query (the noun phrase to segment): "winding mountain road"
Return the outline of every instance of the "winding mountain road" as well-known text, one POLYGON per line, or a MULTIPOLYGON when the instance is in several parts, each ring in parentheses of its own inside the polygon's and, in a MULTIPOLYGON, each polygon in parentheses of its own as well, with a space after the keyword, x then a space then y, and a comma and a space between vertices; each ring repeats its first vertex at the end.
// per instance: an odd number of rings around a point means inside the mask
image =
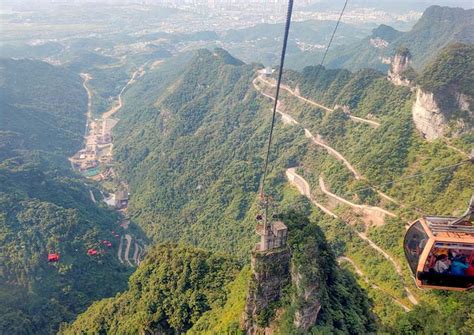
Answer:
POLYGON ((123 101, 122 96, 126 89, 136 81, 137 77, 141 77, 145 73, 144 69, 144 65, 141 66, 141 67, 134 72, 129 80, 126 84, 121 90, 118 96, 118 103, 102 115, 102 119, 104 119, 111 118, 117 111, 121 109, 123 105, 123 101))
MULTIPOLYGON (((330 108, 312 100, 306 98, 302 96, 294 90, 289 87, 290 86, 284 85, 279 86, 288 92, 292 95, 301 100, 316 107, 320 108, 328 112, 332 112, 335 110, 330 108)), ((350 114, 349 115, 352 121, 358 122, 365 123, 370 125, 376 127, 380 126, 380 123, 375 121, 354 116, 350 114)), ((272 87, 276 87, 276 83, 266 80, 261 74, 256 78, 262 82, 272 87)))
POLYGON ((361 210, 365 212, 371 216, 377 219, 381 219, 383 225, 383 220, 386 214, 387 215, 392 217, 396 217, 396 214, 379 207, 375 206, 364 205, 356 204, 335 194, 331 192, 327 189, 322 176, 319 176, 319 186, 323 193, 336 200, 350 206, 361 210))
MULTIPOLYGON (((332 217, 340 219, 335 213, 321 204, 317 203, 311 194, 311 190, 309 185, 305 179, 301 176, 297 174, 295 168, 290 168, 286 170, 286 175, 290 183, 296 187, 300 193, 305 196, 314 204, 324 212, 332 217)), ((400 266, 395 260, 395 259, 386 252, 367 237, 365 233, 354 230, 354 231, 359 237, 365 241, 375 250, 392 264, 395 270, 399 276, 402 282, 404 281, 402 271, 400 266)), ((404 290, 407 296, 411 303, 415 305, 419 303, 413 295, 408 287, 404 286, 404 290)), ((347 222, 343 221, 344 222, 350 226, 347 222)))
POLYGON ((326 149, 326 151, 340 161, 349 169, 356 179, 362 179, 361 175, 360 175, 352 165, 344 156, 334 149, 325 143, 323 141, 321 137, 318 134, 316 138, 307 128, 304 128, 305 134, 305 136, 311 140, 314 143, 326 149))
POLYGON ((93 192, 91 192, 93 191, 89 189, 89 193, 90 197, 93 202, 93 203, 97 203, 96 199, 93 192))
POLYGON ((138 265, 139 267, 140 261, 141 263, 142 248, 136 241, 134 244, 135 250, 134 248, 134 252, 133 259, 137 267, 138 265))
POLYGON ((311 202, 325 213, 333 217, 334 218, 338 218, 338 216, 330 210, 323 205, 319 203, 313 198, 311 194, 311 190, 309 185, 305 179, 296 173, 296 168, 290 168, 286 170, 286 175, 291 185, 295 186, 301 194, 307 197, 311 202))
MULTIPOLYGON (((324 142, 323 138, 319 134, 313 135, 309 129, 303 127, 306 137, 308 138, 314 143, 319 146, 323 147, 326 151, 344 164, 354 176, 354 177, 359 180, 364 178, 347 159, 343 155, 333 148, 324 142)), ((277 108, 277 113, 282 116, 282 120, 285 124, 296 125, 301 125, 298 121, 288 114, 280 110, 280 103, 278 103, 277 108)), ((264 96, 274 101, 274 97, 264 92, 264 90, 257 85, 257 80, 262 80, 261 76, 255 78, 252 82, 255 89, 264 96)), ((379 195, 387 200, 396 204, 400 205, 398 201, 379 190, 375 188, 373 188, 379 195)), ((264 82, 270 83, 264 79, 263 79, 264 82)))
POLYGON ((132 238, 130 234, 125 234, 125 238, 127 241, 126 250, 125 248, 125 253, 124 257, 126 262, 131 266, 133 267, 133 264, 130 262, 129 257, 130 249, 132 238))
POLYGON ((123 239, 123 236, 120 237, 120 242, 117 254, 117 256, 119 260, 123 265, 124 263, 122 256, 123 239))

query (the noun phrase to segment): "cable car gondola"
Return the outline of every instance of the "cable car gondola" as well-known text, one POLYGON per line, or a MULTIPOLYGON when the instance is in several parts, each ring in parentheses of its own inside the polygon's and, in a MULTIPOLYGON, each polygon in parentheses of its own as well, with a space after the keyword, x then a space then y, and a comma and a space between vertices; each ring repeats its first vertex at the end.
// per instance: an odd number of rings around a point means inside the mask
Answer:
POLYGON ((464 291, 474 288, 474 194, 470 201, 469 207, 462 217, 426 216, 419 219, 412 223, 405 235, 404 242, 404 250, 407 261, 419 288, 425 288, 464 291))

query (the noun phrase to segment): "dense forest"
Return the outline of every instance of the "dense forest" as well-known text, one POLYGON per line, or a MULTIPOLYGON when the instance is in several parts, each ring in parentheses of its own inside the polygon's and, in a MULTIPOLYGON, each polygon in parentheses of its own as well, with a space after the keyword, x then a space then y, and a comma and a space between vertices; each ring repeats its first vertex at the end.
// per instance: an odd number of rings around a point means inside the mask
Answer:
POLYGON ((472 44, 474 40, 472 33, 472 22, 474 18, 474 9, 467 9, 436 6, 430 6, 424 11, 422 16, 408 32, 401 32, 383 24, 373 30, 372 35, 352 44, 334 48, 328 55, 327 65, 332 68, 346 68, 354 71, 368 67, 386 71, 389 67, 382 60, 393 55, 399 47, 407 47, 413 55, 413 64, 416 69, 421 69, 430 61, 434 59, 440 50, 450 44, 457 42, 472 44))
POLYGON ((54 333, 62 322, 71 320, 95 300, 112 295, 125 287, 130 271, 119 263, 114 254, 118 244, 113 240, 113 247, 109 249, 102 245, 100 241, 114 239, 111 230, 116 229, 117 215, 112 211, 99 207, 91 200, 89 192, 100 194, 97 188, 72 172, 67 157, 81 146, 87 106, 87 97, 80 77, 72 72, 39 61, 21 60, 2 60, 2 77, 6 78, 1 85, 0 166, 0 292, 2 304, 0 311, 0 333, 11 334, 45 334, 54 333), (60 261, 56 263, 48 263, 48 253, 59 253, 60 261), (95 248, 101 251, 96 258, 89 257, 86 253, 89 248, 95 248))
MULTIPOLYGON (((241 313, 243 311, 249 278, 249 270, 247 266, 243 267, 233 259, 198 249, 187 247, 166 244, 156 246, 150 250, 145 262, 130 278, 128 290, 114 298, 106 299, 94 304, 72 324, 61 329, 60 334, 99 333, 134 334, 144 332, 170 334, 186 333, 191 334, 244 334, 240 326, 241 313)), ((375 320, 370 310, 370 302, 353 277, 347 270, 341 270, 337 265, 335 256, 316 222, 311 222, 301 213, 290 211, 281 217, 289 226, 293 234, 289 243, 292 253, 292 263, 307 286, 317 287, 318 294, 313 298, 321 302, 322 307, 317 324, 310 330, 315 333, 365 333, 375 330, 375 320)), ((278 322, 279 334, 299 334, 292 322, 296 308, 306 305, 305 299, 297 293, 297 285, 293 283, 286 288, 284 297, 274 307, 285 311, 278 322)), ((273 311, 262 314, 261 323, 267 323, 272 319, 273 311)))
MULTIPOLYGON (((246 262, 248 251, 254 242, 253 219, 256 209, 254 202, 259 181, 265 136, 269 122, 269 102, 251 87, 256 67, 243 64, 220 49, 213 52, 202 49, 192 58, 171 59, 147 74, 125 94, 125 106, 120 113, 121 122, 115 134, 117 146, 116 156, 135 195, 129 207, 134 218, 154 240, 181 242, 220 252, 231 252, 246 262)), ((305 198, 297 197, 284 180, 284 169, 301 164, 300 172, 307 179, 321 203, 329 200, 317 187, 318 175, 322 175, 330 190, 357 203, 381 206, 396 212, 398 217, 387 221, 384 226, 366 226, 355 217, 358 227, 403 264, 401 243, 405 222, 423 213, 457 215, 463 211, 471 192, 465 185, 472 185, 472 167, 465 164, 438 174, 430 174, 435 168, 461 162, 465 158, 441 141, 427 142, 417 133, 411 119, 411 107, 415 98, 409 88, 393 85, 384 74, 373 70, 363 70, 353 73, 346 70, 330 70, 309 67, 300 72, 285 72, 285 83, 291 87, 297 87, 301 95, 331 107, 347 105, 350 114, 340 108, 330 112, 305 104, 286 91, 282 92, 283 108, 312 132, 345 156, 365 178, 357 179, 338 161, 326 152, 308 144, 302 128, 277 124, 270 185, 279 189, 273 196, 290 208, 299 207, 305 198), (366 187, 372 184, 379 185, 382 190, 405 205, 401 208, 366 187), (376 127, 353 121, 350 115, 371 120, 381 125, 376 127), (404 178, 414 174, 419 178, 404 178)), ((364 243, 340 222, 312 214, 326 233, 338 256, 348 253, 382 289, 403 302, 409 304, 403 289, 405 284, 416 291, 404 267, 404 277, 397 276, 389 262, 364 243)), ((420 329, 419 320, 440 314, 454 316, 438 303, 444 299, 454 301, 458 295, 416 292, 416 297, 423 302, 408 314, 369 285, 366 289, 374 302, 380 328, 392 332, 402 331, 398 327, 403 318, 403 331, 420 329)), ((459 320, 467 320, 470 295, 466 295, 459 307, 459 320)), ((471 145, 470 136, 454 138, 463 149, 471 145)), ((336 210, 344 217, 350 216, 350 209, 340 205, 336 210)), ((430 327, 441 327, 441 323, 430 323, 430 327)), ((456 52, 450 53, 456 59, 456 52)))
POLYGON ((103 300, 94 304, 70 326, 63 329, 60 333, 65 334, 76 334, 80 333, 95 334, 99 333, 132 334, 144 333, 181 334, 190 329, 203 314, 213 308, 219 308, 226 300, 227 291, 225 286, 237 277, 239 270, 238 263, 230 258, 225 256, 213 254, 207 251, 168 244, 154 246, 148 253, 145 261, 129 279, 129 289, 113 298, 103 300))
MULTIPOLYGON (((63 66, 52 66, 41 61, 1 59, 0 107, 0 164, 0 333, 70 334, 85 333, 242 334, 242 317, 253 280, 250 255, 256 243, 255 225, 258 193, 271 118, 271 96, 275 77, 259 75, 261 64, 246 64, 223 49, 204 49, 172 55, 164 49, 147 45, 143 54, 133 53, 127 61, 93 52, 79 52, 81 45, 96 42, 84 38, 75 46, 77 53, 63 66), (118 214, 92 199, 101 197, 100 186, 74 173, 67 159, 82 146, 88 97, 79 72, 92 73, 93 111, 98 116, 110 106, 130 78, 130 72, 142 67, 139 78, 123 92, 123 106, 116 115, 120 121, 113 130, 114 159, 118 174, 130 187, 129 216, 139 227, 138 234, 154 243, 135 273, 117 260, 118 214), (59 253, 60 262, 48 262, 48 253, 59 253), (86 255, 89 248, 100 250, 96 257, 86 255), (105 247, 102 240, 112 240, 112 248, 105 247)), ((402 33, 383 25, 373 33, 396 48, 414 56, 415 69, 410 69, 410 86, 397 86, 378 70, 366 68, 354 58, 340 64, 357 71, 310 66, 299 72, 286 70, 270 159, 271 166, 266 190, 272 197, 277 215, 289 228, 288 249, 291 255, 291 280, 282 290, 281 298, 258 315, 258 324, 278 334, 446 333, 471 334, 474 323, 474 294, 417 290, 404 260, 402 242, 406 225, 422 214, 461 215, 474 187, 474 170, 466 156, 472 147, 473 45, 448 42, 469 40, 465 27, 473 12, 431 6, 411 32, 402 33), (452 130, 438 140, 426 141, 413 122, 413 107, 418 89, 433 93, 452 130), (317 319, 303 332, 296 322, 300 311, 318 306, 317 319), (291 183, 290 170, 304 178, 310 191, 304 197, 291 183), (363 205, 387 212, 381 222, 353 208, 363 205), (441 30, 440 43, 429 44, 441 30), (432 20, 443 21, 435 29, 432 20), (424 65, 428 53, 434 56, 424 65)), ((361 51, 364 59, 376 68, 378 50, 361 51)), ((212 40, 217 37, 211 31, 179 38, 212 40)), ((152 34, 141 39, 161 37, 152 34)))

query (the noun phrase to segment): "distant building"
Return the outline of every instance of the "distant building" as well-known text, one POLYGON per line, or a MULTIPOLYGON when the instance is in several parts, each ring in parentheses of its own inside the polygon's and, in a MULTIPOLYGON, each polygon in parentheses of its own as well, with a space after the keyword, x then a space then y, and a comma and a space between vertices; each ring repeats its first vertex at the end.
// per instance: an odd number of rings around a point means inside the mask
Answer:
POLYGON ((267 67, 266 68, 262 70, 262 74, 265 76, 270 76, 272 75, 274 70, 270 67, 269 66, 267 67))
POLYGON ((115 207, 118 209, 126 208, 128 205, 129 195, 127 191, 123 190, 120 190, 115 192, 115 207))

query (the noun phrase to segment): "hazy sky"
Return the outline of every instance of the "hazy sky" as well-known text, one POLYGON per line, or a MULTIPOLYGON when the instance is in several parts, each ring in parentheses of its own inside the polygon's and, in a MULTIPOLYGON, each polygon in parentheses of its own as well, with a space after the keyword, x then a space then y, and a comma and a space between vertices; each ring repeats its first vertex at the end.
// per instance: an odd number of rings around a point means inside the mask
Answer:
MULTIPOLYGON (((399 7, 417 7, 425 8, 431 5, 438 5, 468 8, 474 8, 474 0, 408 0, 349 0, 349 4, 352 6, 375 7, 390 7, 394 8, 399 7)), ((1 3, 19 4, 30 3, 90 3, 109 3, 113 4, 118 3, 155 3, 172 2, 172 0, 91 0, 5 0, 1 3)), ((344 2, 344 0, 313 0, 312 3, 317 4, 323 7, 326 6, 331 7, 344 2)), ((231 1, 236 3, 255 2, 268 2, 272 0, 213 0, 217 3, 222 2, 229 2, 231 1)), ((203 3, 207 3, 208 0, 194 0, 196 2, 203 3)), ((185 0, 175 0, 183 3, 185 0)), ((298 0, 294 1, 297 5, 298 0)), ((286 1, 284 0, 276 0, 279 1, 286 1)), ((190 2, 193 0, 188 0, 190 2)))

